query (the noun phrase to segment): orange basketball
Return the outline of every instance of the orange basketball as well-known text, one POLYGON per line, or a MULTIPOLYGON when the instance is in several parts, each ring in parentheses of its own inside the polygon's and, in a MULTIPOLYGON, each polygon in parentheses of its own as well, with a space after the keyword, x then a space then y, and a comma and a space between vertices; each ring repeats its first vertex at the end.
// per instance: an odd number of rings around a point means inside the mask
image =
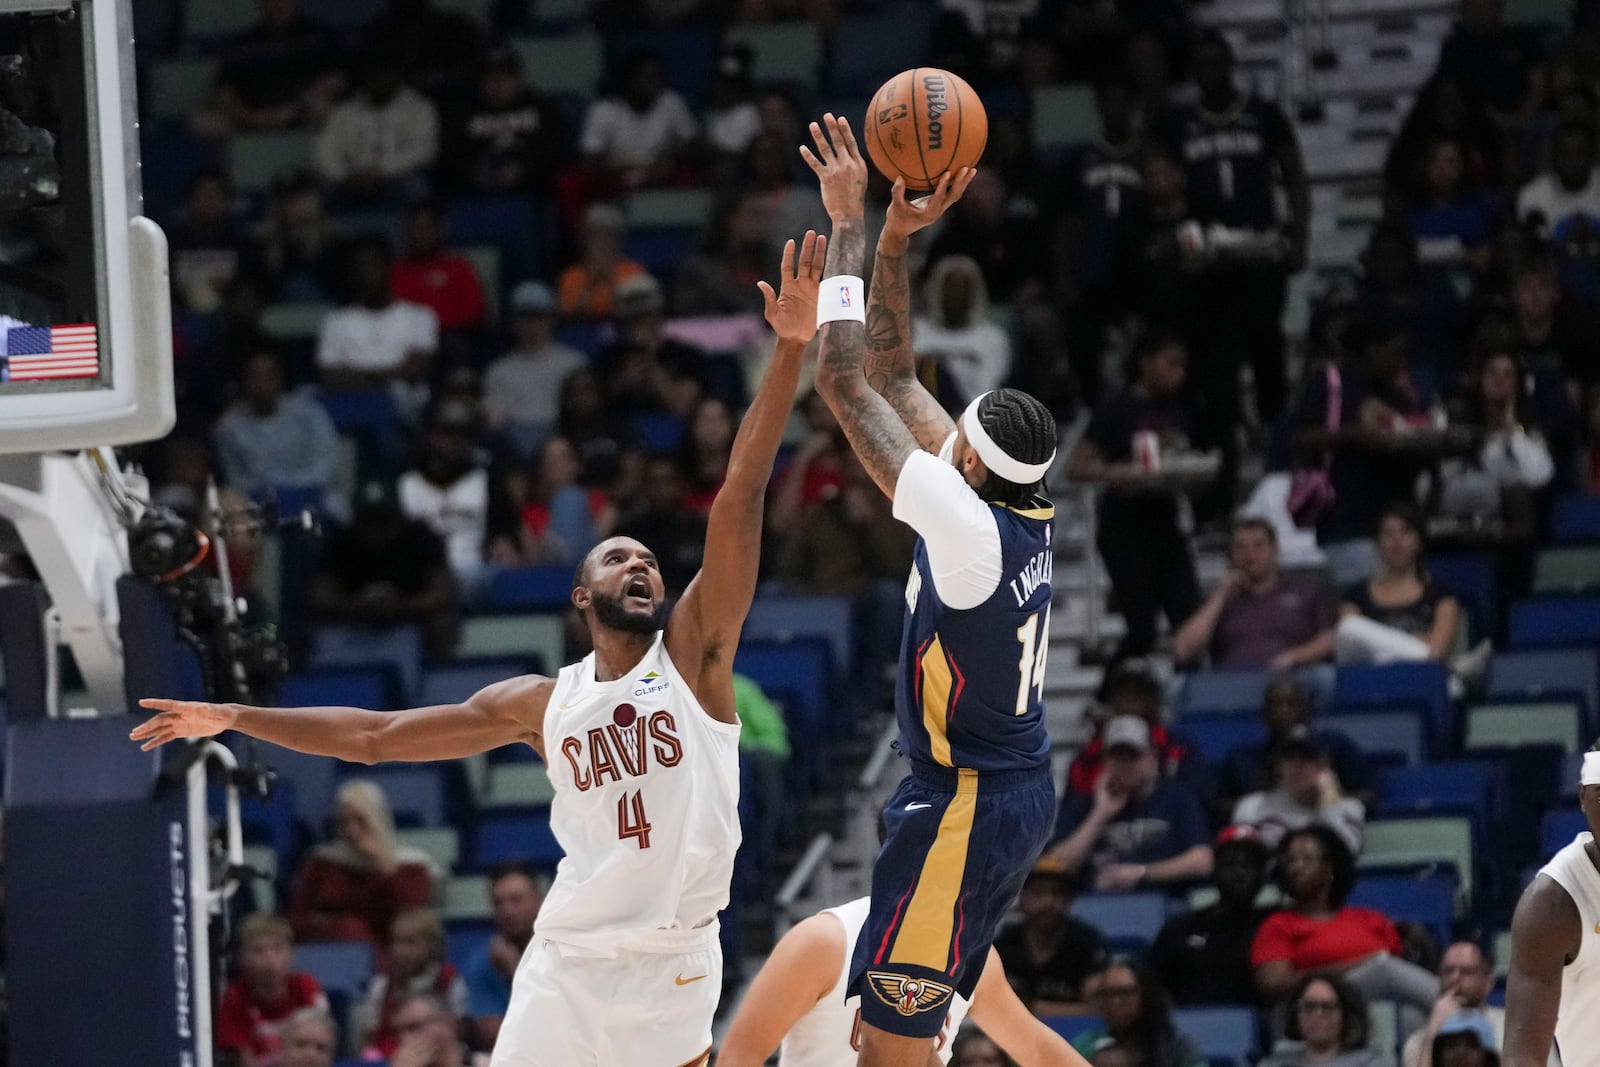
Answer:
POLYGON ((945 172, 976 165, 986 145, 988 126, 986 111, 978 95, 962 78, 940 68, 919 67, 900 73, 883 85, 872 97, 866 118, 863 140, 875 167, 890 180, 903 176, 910 192, 928 192, 945 172))

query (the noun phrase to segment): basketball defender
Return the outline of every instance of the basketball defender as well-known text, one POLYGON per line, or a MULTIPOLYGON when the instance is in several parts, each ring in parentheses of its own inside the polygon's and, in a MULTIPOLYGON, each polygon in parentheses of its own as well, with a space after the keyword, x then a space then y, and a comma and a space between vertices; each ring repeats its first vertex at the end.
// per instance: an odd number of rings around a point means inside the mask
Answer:
MULTIPOLYGON (((760 1067, 777 1047, 780 1067, 852 1067, 860 1049, 860 995, 845 996, 852 957, 869 913, 870 898, 864 897, 806 918, 782 937, 749 988, 718 1052, 717 1067, 760 1067)), ((953 1041, 964 1020, 971 1019, 1013 1059, 1027 1067, 1087 1067, 1085 1059, 1062 1038, 1031 1013, 1011 988, 998 955, 990 948, 970 1000, 959 995, 951 998, 933 1049, 938 1064, 950 1063, 953 1041)))
POLYGON ((1508 977, 1503 1057, 1506 1067, 1544 1067, 1554 1038, 1563 1067, 1600 1067, 1600 936, 1600 831, 1600 746, 1598 742, 1585 754, 1580 776, 1579 802, 1589 827, 1547 863, 1520 899, 1512 924, 1512 955, 1508 977))
POLYGON ((716 914, 728 903, 733 859, 739 843, 737 721, 731 675, 735 650, 756 586, 765 491, 798 382, 803 349, 815 332, 817 294, 827 239, 808 233, 798 253, 792 240, 783 253, 781 294, 760 283, 778 342, 773 363, 737 432, 727 474, 710 512, 703 565, 667 622, 664 587, 655 556, 643 545, 621 537, 602 542, 578 565, 572 597, 592 637, 595 652, 551 678, 525 675, 488 686, 463 703, 384 713, 348 708, 271 709, 151 699, 140 702, 159 713, 131 732, 147 749, 181 738, 209 736, 231 729, 300 751, 362 762, 454 760, 514 742, 530 743, 545 758, 555 790, 551 826, 565 853, 513 982, 511 1001, 493 1054, 492 1067, 614 1067, 619 1064, 688 1067, 706 1062, 723 975, 716 914))
POLYGON ((953 999, 973 996, 995 933, 1051 833, 1056 811, 1042 701, 1051 596, 1053 509, 1041 490, 1056 449, 1056 428, 1048 409, 1028 394, 1006 388, 979 396, 955 423, 916 380, 909 343, 909 285, 905 260, 909 235, 939 218, 972 181, 972 169, 944 175, 929 198, 913 206, 898 179, 878 247, 869 302, 861 299, 866 166, 847 123, 830 115, 810 128, 818 151, 800 150, 817 175, 834 227, 819 307, 819 387, 868 473, 893 502, 894 515, 918 532, 895 696, 901 747, 912 767, 884 812, 887 836, 873 869, 870 914, 855 948, 848 992, 861 997, 861 1063, 867 1067, 924 1067, 953 999))

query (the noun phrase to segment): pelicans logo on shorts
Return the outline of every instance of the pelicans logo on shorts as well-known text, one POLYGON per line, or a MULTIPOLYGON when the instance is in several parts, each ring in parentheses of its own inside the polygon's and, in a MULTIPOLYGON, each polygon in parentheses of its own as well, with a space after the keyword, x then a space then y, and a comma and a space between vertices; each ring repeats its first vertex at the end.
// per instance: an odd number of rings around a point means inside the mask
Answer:
POLYGON ((909 1017, 943 1007, 955 992, 951 986, 929 980, 869 970, 866 975, 869 984, 876 996, 885 1003, 893 1007, 903 1016, 909 1017))

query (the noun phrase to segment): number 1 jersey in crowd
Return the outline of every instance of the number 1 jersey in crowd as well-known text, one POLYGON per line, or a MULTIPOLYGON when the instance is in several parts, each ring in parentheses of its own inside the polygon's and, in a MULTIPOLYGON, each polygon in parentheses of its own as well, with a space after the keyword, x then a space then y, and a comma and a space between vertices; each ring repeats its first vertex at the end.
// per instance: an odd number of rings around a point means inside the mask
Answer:
POLYGON ((906 595, 908 609, 901 644, 896 700, 901 746, 915 765, 995 772, 1034 769, 1047 764, 1050 746, 1044 723, 1043 692, 1049 635, 1054 507, 1040 496, 1019 508, 984 502, 967 485, 950 461, 953 436, 937 457, 923 452, 910 457, 897 482, 894 513, 919 533, 906 595), (963 546, 959 553, 935 551, 934 559, 960 559, 960 574, 934 573, 928 543, 938 538, 963 546), (952 602, 959 595, 971 603, 952 602))

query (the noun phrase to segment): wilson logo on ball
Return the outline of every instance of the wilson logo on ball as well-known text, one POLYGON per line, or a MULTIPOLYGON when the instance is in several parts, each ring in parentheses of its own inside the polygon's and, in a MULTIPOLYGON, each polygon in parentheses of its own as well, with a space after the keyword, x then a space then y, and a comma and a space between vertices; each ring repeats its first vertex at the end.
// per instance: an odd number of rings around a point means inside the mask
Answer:
POLYGON ((926 129, 927 149, 931 151, 942 148, 942 124, 941 117, 949 108, 946 93, 946 81, 941 75, 930 75, 923 78, 928 123, 926 129))

